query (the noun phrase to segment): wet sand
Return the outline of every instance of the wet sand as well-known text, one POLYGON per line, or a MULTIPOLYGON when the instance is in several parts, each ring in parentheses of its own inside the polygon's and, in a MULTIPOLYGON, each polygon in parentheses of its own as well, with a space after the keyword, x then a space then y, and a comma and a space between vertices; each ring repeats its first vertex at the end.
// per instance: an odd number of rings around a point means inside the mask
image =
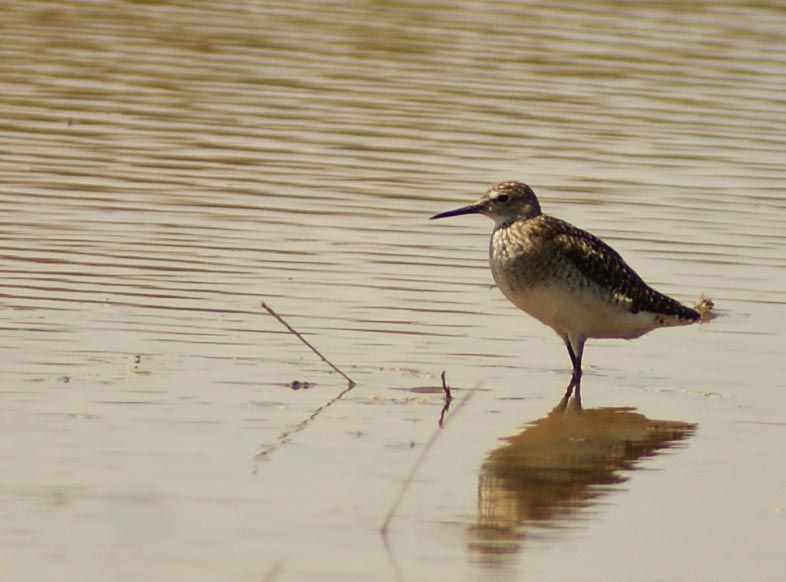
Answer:
POLYGON ((489 2, 468 6, 308 2, 194 4, 95 2, 90 4, 6 2, 0 56, 0 249, 0 546, 5 580, 63 580, 773 580, 786 571, 786 366, 783 362, 786 267, 786 102, 786 16, 776 7, 699 2, 688 7, 595 5, 593 10, 489 2), (719 318, 707 325, 657 331, 633 342, 589 341, 585 354, 584 415, 553 415, 569 374, 563 346, 553 333, 510 306, 493 286, 485 258, 491 224, 478 217, 429 224, 428 215, 473 201, 489 184, 509 178, 531 183, 545 210, 605 238, 655 287, 690 304, 705 292, 715 300, 719 318), (264 300, 358 384, 353 389, 260 305, 264 300), (443 369, 455 398, 440 431, 443 369), (414 466, 416 470, 382 537, 379 531, 414 466))

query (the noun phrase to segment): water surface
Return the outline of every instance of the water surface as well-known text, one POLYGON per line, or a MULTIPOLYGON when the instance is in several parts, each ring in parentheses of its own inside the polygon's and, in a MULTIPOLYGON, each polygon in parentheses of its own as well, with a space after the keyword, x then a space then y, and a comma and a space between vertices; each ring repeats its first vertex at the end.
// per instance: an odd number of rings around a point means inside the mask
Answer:
POLYGON ((654 5, 505 3, 311 2, 26 2, 4 1, 0 56, 0 475, 0 548, 7 578, 17 580, 216 580, 441 580, 773 579, 786 568, 781 543, 786 524, 786 385, 783 360, 786 270, 786 12, 776 5, 717 2, 654 5), (606 452, 587 453, 603 466, 600 481, 572 475, 580 494, 540 502, 536 523, 511 509, 540 494, 522 479, 498 488, 501 458, 545 420, 567 381, 568 358, 554 334, 509 306, 492 285, 485 256, 490 224, 475 216, 429 224, 428 215, 471 202, 492 182, 525 180, 539 193, 543 209, 600 235, 618 249, 649 283, 687 303, 708 292, 720 315, 711 325, 659 331, 634 342, 589 342, 585 357, 584 404, 588 410, 635 407, 639 433, 623 432, 606 452), (439 374, 444 369, 457 400, 390 524, 387 548, 378 531, 406 477, 435 430, 442 403, 439 374), (266 301, 359 384, 336 400, 347 384, 259 306, 266 301), (514 516, 492 532, 505 558, 490 560, 478 535, 496 516, 514 516), (489 494, 515 503, 489 513, 489 494), (651 418, 682 430, 661 437, 651 418))

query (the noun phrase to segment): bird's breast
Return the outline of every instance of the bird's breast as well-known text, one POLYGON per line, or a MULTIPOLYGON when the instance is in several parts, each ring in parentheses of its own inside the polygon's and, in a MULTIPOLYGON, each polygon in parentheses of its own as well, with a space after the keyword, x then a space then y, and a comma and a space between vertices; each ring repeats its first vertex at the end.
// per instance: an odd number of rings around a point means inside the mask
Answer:
POLYGON ((521 232, 498 228, 492 235, 489 256, 490 267, 497 286, 507 299, 520 309, 561 334, 571 334, 600 338, 635 338, 657 327, 679 324, 645 311, 632 313, 627 301, 585 277, 571 262, 548 245, 544 245, 521 232))
MULTIPOLYGON (((502 289, 506 289, 512 292, 520 292, 535 284, 553 276, 559 268, 545 246, 539 243, 523 228, 508 227, 495 229, 490 240, 489 255, 490 266, 497 285, 502 289)), ((509 297, 508 292, 502 291, 509 297)))

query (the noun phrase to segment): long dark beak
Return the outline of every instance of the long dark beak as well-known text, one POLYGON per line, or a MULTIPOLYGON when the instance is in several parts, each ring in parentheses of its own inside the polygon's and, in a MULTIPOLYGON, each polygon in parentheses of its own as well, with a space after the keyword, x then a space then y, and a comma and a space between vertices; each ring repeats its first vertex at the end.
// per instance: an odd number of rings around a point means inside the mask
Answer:
POLYGON ((430 217, 430 220, 438 219, 457 216, 471 214, 476 214, 480 213, 482 207, 478 204, 474 204, 452 210, 436 214, 430 217))

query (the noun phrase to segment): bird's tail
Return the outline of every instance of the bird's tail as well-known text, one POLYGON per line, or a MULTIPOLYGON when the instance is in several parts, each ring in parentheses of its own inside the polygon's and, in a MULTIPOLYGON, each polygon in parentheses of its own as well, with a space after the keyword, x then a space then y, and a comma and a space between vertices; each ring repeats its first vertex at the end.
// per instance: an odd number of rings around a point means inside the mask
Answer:
POLYGON ((714 302, 707 296, 701 295, 698 302, 695 304, 694 309, 698 312, 700 317, 699 320, 702 324, 708 322, 715 318, 717 314, 714 310, 714 302))

